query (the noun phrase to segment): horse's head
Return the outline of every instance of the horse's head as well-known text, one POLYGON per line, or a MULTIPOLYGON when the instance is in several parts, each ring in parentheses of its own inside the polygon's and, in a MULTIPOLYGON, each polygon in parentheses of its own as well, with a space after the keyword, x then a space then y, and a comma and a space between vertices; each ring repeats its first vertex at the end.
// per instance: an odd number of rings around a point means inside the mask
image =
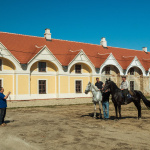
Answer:
POLYGON ((85 90, 85 94, 88 94, 90 90, 91 86, 91 82, 88 82, 88 83, 85 90))
POLYGON ((104 92, 109 89, 110 89, 111 83, 112 82, 110 78, 108 80, 107 78, 103 89, 104 92))

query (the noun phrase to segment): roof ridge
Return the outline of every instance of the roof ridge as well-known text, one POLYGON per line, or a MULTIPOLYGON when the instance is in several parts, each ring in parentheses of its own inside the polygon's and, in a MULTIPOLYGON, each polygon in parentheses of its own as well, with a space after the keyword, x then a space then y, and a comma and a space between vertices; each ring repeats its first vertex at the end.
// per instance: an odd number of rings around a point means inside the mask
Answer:
MULTIPOLYGON (((102 45, 98 45, 98 44, 92 44, 92 43, 84 43, 84 42, 78 42, 78 41, 69 41, 69 40, 63 40, 63 39, 54 39, 54 40, 67 41, 67 42, 75 42, 75 43, 89 44, 89 45, 101 46, 102 47, 102 45)), ((52 38, 53 39, 53 38, 52 38)))
MULTIPOLYGON (((110 47, 115 48, 119 48, 127 50, 132 50, 140 52, 144 52, 145 51, 133 49, 127 48, 123 48, 119 47, 107 46, 110 47)), ((149 53, 149 52, 148 51, 148 53, 149 53)))
MULTIPOLYGON (((56 39, 52 38, 54 40, 64 41, 78 43, 85 44, 97 46, 104 47, 101 45, 89 43, 80 42, 76 41, 72 41, 60 39, 56 39)), ((44 37, 37 36, 29 35, 21 34, 17 33, 13 33, 0 31, 0 33, 14 34, 17 35, 26 36, 31 37, 44 38, 44 37)), ((132 50, 140 52, 144 52, 141 50, 132 49, 128 48, 124 48, 111 46, 108 46, 106 47, 119 48, 127 50, 132 50)), ((150 53, 149 51, 148 53, 150 53)))
POLYGON ((24 36, 34 37, 41 38, 45 38, 43 37, 30 35, 21 34, 17 33, 13 33, 0 31, 0 33, 3 33, 12 34, 24 36))

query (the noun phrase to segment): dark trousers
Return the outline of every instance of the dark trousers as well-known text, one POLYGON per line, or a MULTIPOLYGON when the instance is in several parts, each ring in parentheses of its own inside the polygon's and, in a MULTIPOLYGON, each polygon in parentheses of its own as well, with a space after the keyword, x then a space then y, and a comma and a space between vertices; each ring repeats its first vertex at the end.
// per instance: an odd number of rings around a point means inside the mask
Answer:
POLYGON ((6 115, 6 108, 0 108, 0 125, 4 123, 4 119, 6 115))
POLYGON ((129 89, 126 89, 122 90, 122 91, 125 101, 127 100, 128 90, 129 89))

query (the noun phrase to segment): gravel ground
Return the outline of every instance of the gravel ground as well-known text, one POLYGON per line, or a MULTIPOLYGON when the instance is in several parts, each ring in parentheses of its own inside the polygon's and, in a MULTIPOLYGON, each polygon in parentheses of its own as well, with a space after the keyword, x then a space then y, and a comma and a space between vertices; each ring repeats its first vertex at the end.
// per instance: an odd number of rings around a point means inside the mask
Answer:
POLYGON ((99 111, 97 108, 97 117, 95 120, 93 117, 93 110, 94 108, 92 104, 72 105, 53 106, 37 107, 27 107, 21 108, 7 109, 6 117, 5 122, 8 125, 4 127, 0 127, 0 150, 150 150, 150 110, 148 110, 142 102, 142 119, 140 120, 137 119, 137 111, 133 103, 122 107, 122 118, 119 120, 115 120, 115 109, 112 103, 110 103, 110 119, 106 121, 99 118, 99 111))
POLYGON ((47 106, 62 105, 66 105, 77 104, 81 104, 92 103, 92 98, 77 98, 73 99, 56 99, 42 100, 38 100, 22 101, 7 101, 8 108, 23 107, 43 106, 47 106))

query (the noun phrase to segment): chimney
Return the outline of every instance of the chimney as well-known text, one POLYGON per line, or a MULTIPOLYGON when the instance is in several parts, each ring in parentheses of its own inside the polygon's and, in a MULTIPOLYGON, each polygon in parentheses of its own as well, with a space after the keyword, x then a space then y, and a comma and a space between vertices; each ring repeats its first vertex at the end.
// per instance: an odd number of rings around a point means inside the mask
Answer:
POLYGON ((100 45, 104 46, 102 47, 107 47, 107 42, 105 38, 103 37, 102 36, 100 43, 100 45))
POLYGON ((44 35, 45 39, 50 41, 51 40, 51 36, 50 29, 46 28, 45 31, 44 35))
POLYGON ((147 52, 147 47, 144 47, 141 49, 145 52, 147 52))

